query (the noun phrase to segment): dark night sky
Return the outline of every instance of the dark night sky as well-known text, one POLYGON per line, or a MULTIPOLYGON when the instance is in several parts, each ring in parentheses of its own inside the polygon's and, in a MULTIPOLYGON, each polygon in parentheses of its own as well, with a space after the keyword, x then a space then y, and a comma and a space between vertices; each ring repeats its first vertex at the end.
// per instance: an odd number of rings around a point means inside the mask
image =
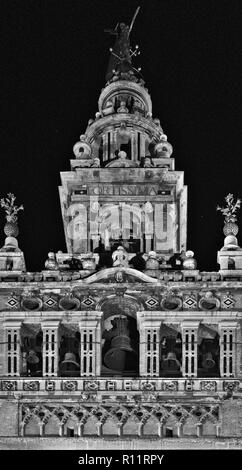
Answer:
MULTIPOLYGON (((131 43, 140 45, 141 55, 135 65, 140 65, 153 101, 153 116, 160 118, 162 127, 174 149, 177 170, 185 170, 185 182, 188 186, 188 248, 194 249, 200 270, 216 270, 216 252, 223 244, 222 217, 216 211, 216 203, 221 203, 229 191, 242 198, 242 126, 241 107, 242 57, 242 0, 140 0, 135 1, 115 0, 0 0, 1 36, 0 52, 1 62, 0 95, 1 143, 0 196, 10 191, 15 193, 19 202, 24 204, 26 210, 21 214, 19 243, 25 254, 28 270, 42 270, 48 251, 65 250, 58 190, 60 171, 68 170, 73 146, 85 130, 88 119, 94 116, 100 91, 105 83, 105 75, 112 38, 102 30, 112 28, 119 21, 129 22, 137 6, 141 6, 131 38, 131 43)), ((4 240, 3 228, 4 216, 1 212, 0 229, 0 245, 4 240)), ((241 234, 237 237, 242 245, 241 234)))

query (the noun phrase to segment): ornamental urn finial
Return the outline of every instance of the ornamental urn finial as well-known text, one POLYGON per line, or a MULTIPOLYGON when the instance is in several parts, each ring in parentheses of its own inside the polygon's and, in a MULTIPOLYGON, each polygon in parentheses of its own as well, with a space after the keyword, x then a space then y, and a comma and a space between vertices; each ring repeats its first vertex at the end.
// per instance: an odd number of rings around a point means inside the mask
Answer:
POLYGON ((233 194, 229 193, 225 198, 226 206, 224 207, 217 206, 217 211, 220 211, 224 217, 224 226, 223 231, 225 236, 227 236, 231 235, 236 236, 238 232, 238 225, 236 224, 237 220, 237 215, 236 213, 241 206, 241 199, 238 199, 235 201, 233 194))
POLYGON ((15 204, 16 198, 14 194, 8 192, 7 197, 0 199, 0 207, 4 209, 5 213, 6 221, 7 221, 4 227, 4 232, 7 237, 17 237, 19 233, 17 220, 18 222, 18 212, 24 209, 23 205, 18 206, 15 204))

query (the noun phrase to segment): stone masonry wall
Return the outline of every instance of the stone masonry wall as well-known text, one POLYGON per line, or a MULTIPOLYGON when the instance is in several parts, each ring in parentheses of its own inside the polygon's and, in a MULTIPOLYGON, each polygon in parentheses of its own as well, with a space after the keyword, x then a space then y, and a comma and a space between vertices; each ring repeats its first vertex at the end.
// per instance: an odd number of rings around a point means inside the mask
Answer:
POLYGON ((16 400, 12 400, 4 399, 5 400, 0 400, 0 436, 18 436, 18 403, 16 400))

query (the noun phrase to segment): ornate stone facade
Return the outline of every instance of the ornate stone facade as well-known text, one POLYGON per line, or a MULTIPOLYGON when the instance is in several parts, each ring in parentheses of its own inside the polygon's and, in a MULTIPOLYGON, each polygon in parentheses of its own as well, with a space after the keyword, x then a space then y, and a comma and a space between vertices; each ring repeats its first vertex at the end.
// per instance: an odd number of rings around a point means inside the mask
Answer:
POLYGON ((199 272, 193 252, 186 250, 187 194, 183 172, 175 170, 172 146, 168 142, 158 119, 152 117, 152 101, 138 70, 134 68, 130 57, 122 54, 107 74, 108 80, 100 96, 95 119, 89 120, 87 128, 73 148, 75 158, 71 160, 71 171, 61 172, 60 200, 68 253, 49 253, 44 270, 39 273, 26 272, 23 254, 16 243, 16 229, 0 252, 0 436, 65 436, 150 438, 194 436, 227 437, 241 437, 242 354, 241 349, 242 298, 242 270, 239 265, 241 250, 228 239, 217 258, 222 262, 220 272, 199 272), (11 423, 3 417, 10 414, 17 419, 11 423), (236 261, 236 269, 232 269, 231 259, 236 261))

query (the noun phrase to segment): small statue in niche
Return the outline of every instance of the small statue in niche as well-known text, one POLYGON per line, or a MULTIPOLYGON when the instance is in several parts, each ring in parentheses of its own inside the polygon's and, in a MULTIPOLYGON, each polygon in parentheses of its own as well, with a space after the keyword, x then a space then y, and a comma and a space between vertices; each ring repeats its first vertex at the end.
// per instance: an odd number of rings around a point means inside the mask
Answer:
POLYGON ((118 153, 118 158, 113 160, 105 166, 108 167, 120 167, 122 168, 135 167, 139 166, 137 162, 134 162, 127 158, 127 154, 125 151, 121 150, 118 153))
POLYGON ((112 254, 113 264, 114 267, 121 266, 127 267, 128 265, 128 253, 124 250, 123 246, 119 246, 112 254))
POLYGON ((126 108, 126 104, 125 101, 121 101, 120 106, 117 110, 117 113, 129 113, 129 111, 127 107, 126 108))

